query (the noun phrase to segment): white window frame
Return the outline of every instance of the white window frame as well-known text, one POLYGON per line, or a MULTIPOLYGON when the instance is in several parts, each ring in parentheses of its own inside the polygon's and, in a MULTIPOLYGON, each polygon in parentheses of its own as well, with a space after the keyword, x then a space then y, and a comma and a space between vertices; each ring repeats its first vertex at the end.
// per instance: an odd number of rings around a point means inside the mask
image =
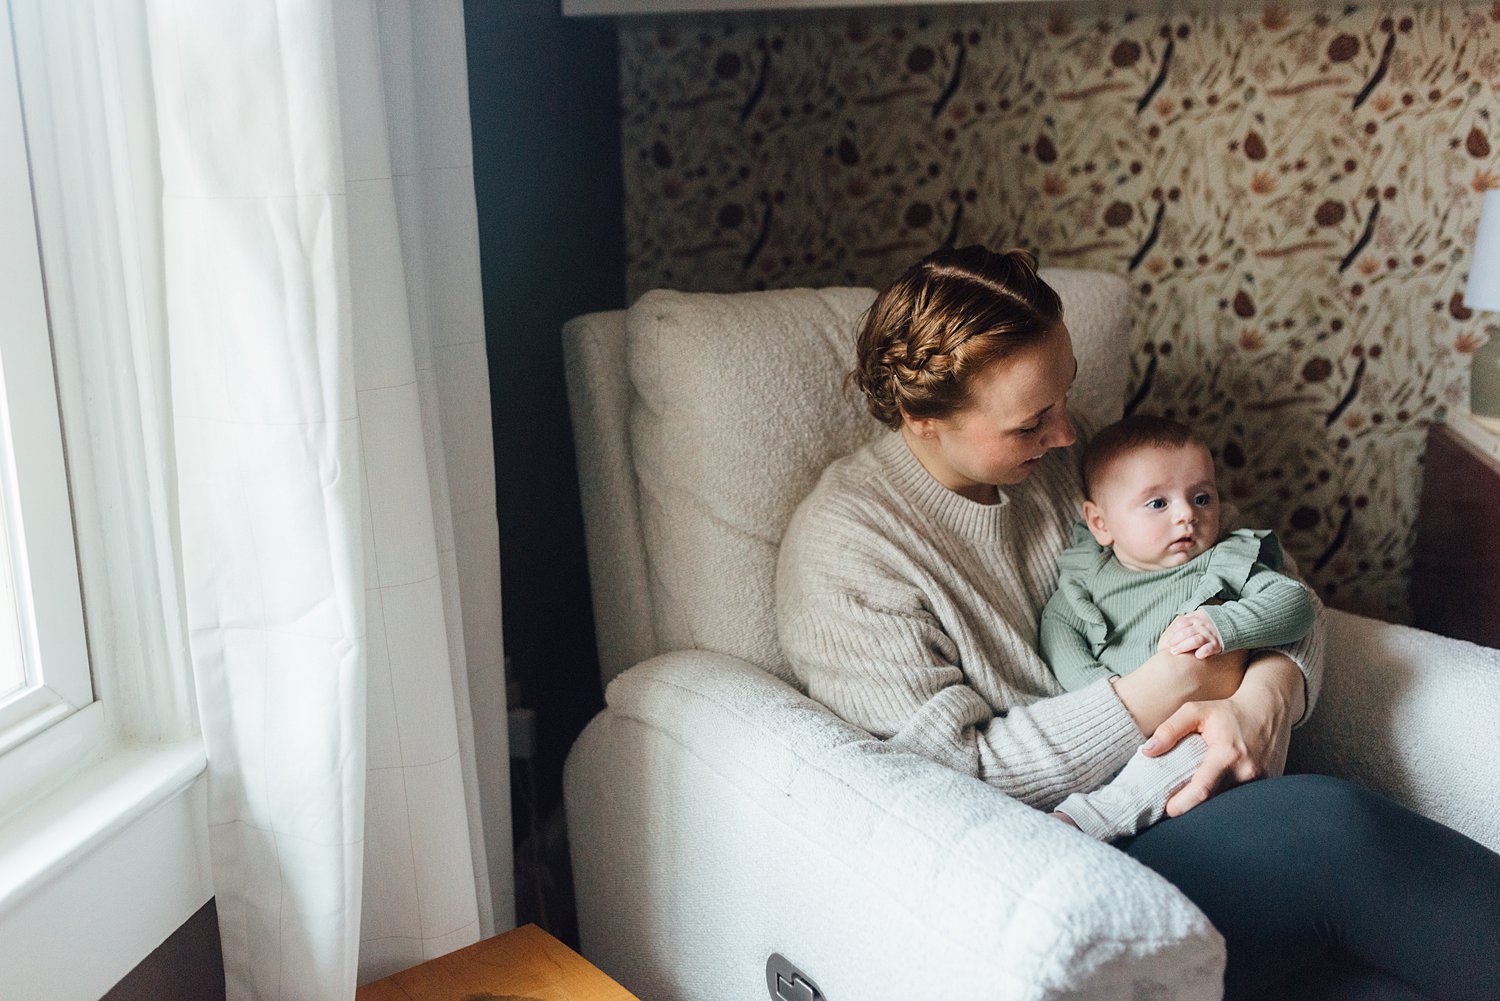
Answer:
POLYGON ((0 301, 7 303, 9 317, 0 325, 0 485, 12 578, 27 688, 0 703, 0 805, 14 806, 49 773, 55 775, 70 760, 76 761, 103 737, 103 715, 95 701, 80 594, 78 569, 28 159, 9 17, 0 17, 0 301))
MULTIPOLYGON (((24 124, 25 155, 0 169, 0 197, 30 191, 30 205, 6 208, 0 230, 0 261, 10 260, 9 237, 19 230, 33 241, 26 253, 40 258, 32 289, 45 289, 44 317, 55 379, 36 379, 56 393, 49 424, 62 430, 56 457, 66 460, 63 499, 44 508, 78 557, 30 558, 28 567, 74 567, 84 626, 73 633, 83 644, 72 664, 92 665, 93 699, 0 755, 0 969, 32 997, 101 997, 211 898, 205 754, 197 728, 179 604, 170 582, 172 553, 158 546, 157 525, 172 518, 170 472, 142 427, 161 417, 146 410, 138 383, 160 374, 142 367, 136 349, 152 337, 140 304, 156 287, 137 278, 136 246, 149 248, 155 211, 145 18, 139 9, 101 1, 0 0, 0 105, 6 118, 0 156, 21 149, 14 128, 24 124)), ((44 677, 61 699, 84 697, 54 685, 54 650, 44 650, 44 677)), ((16 433, 30 441, 34 422, 13 415, 16 433)))

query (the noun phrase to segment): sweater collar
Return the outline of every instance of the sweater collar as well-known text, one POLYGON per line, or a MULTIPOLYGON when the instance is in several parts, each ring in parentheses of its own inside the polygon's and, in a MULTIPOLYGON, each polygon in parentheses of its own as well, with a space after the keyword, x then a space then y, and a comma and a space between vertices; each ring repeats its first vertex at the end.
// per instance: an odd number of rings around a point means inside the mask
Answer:
POLYGON ((949 489, 933 478, 911 451, 899 432, 881 436, 873 446, 874 454, 895 490, 938 522, 963 537, 977 543, 991 543, 999 540, 1008 516, 1009 499, 1002 488, 996 503, 982 504, 971 500, 949 489))

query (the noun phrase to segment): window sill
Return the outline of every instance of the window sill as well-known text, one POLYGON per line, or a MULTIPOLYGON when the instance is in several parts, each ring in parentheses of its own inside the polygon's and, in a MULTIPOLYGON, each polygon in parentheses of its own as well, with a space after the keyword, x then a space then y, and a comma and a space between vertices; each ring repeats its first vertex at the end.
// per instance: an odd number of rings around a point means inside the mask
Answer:
POLYGON ((97 997, 106 992, 211 897, 203 749, 197 741, 163 745, 122 745, 76 775, 65 786, 27 806, 0 826, 0 961, 9 983, 26 985, 28 998, 97 997))

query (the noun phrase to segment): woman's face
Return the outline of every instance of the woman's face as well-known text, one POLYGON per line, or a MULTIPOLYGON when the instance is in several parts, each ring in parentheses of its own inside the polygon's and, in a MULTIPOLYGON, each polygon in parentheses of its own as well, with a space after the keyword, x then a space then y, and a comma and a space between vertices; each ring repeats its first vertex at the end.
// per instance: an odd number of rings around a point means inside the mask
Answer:
POLYGON ((1078 372, 1067 327, 1060 322, 1043 340, 993 362, 971 378, 969 404, 946 418, 907 419, 905 429, 915 454, 935 479, 955 492, 980 502, 994 501, 997 487, 1024 481, 1047 451, 1072 444, 1078 435, 1067 414, 1066 396, 1078 372))

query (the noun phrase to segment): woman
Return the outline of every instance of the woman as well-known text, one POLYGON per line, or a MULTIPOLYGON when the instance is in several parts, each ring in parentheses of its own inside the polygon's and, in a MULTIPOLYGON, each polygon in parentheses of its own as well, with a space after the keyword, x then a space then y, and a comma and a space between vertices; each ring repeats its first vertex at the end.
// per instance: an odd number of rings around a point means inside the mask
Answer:
POLYGON ((1283 770, 1290 729, 1310 711, 1321 673, 1322 622, 1296 646, 1253 654, 1240 680, 1240 663, 1159 654, 1134 672, 1064 694, 1035 650, 1036 628, 1080 499, 1076 469, 1064 449, 1078 437, 1065 402, 1077 369, 1060 303, 1023 253, 970 248, 940 251, 915 265, 874 301, 860 333, 855 381, 874 416, 896 432, 831 465, 791 522, 782 544, 777 588, 781 645, 810 695, 880 738, 978 777, 1034 808, 1050 809, 1070 793, 1103 785, 1149 734, 1148 753, 1164 753, 1189 733, 1201 733, 1209 752, 1190 782, 1166 803, 1170 819, 1117 845, 1179 886, 1211 919, 1228 941, 1227 998, 1253 997, 1285 976, 1304 983, 1340 977, 1378 985, 1394 998, 1500 997, 1500 855, 1352 784, 1313 775, 1242 784, 1283 770))

